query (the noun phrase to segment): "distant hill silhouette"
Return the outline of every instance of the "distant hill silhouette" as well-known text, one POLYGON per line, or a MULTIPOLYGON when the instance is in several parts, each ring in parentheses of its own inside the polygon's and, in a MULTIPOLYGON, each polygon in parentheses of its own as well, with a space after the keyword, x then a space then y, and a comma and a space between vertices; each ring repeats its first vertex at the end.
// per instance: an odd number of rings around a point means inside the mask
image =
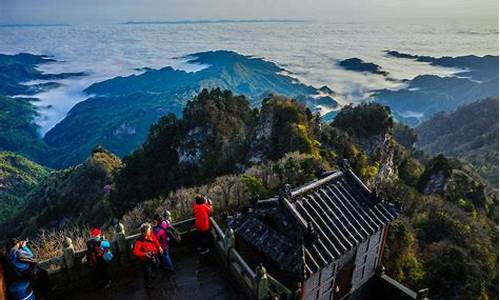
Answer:
POLYGON ((498 97, 499 85, 498 56, 487 55, 482 57, 472 55, 455 57, 444 57, 436 58, 429 56, 412 55, 395 51, 388 51, 387 56, 399 59, 410 59, 428 63, 432 65, 462 70, 449 77, 442 77, 434 75, 420 75, 405 81, 408 86, 399 90, 382 89, 375 92, 374 101, 390 106, 395 117, 399 120, 413 126, 429 118, 435 113, 443 111, 449 112, 454 110, 460 106, 487 97, 498 97))
POLYGON ((499 135, 499 125, 498 121, 499 113, 499 102, 498 98, 489 98, 462 106, 450 113, 441 113, 435 114, 432 118, 416 127, 416 130, 418 135, 417 148, 434 155, 441 153, 452 156, 464 159, 474 165, 481 175, 488 179, 493 185, 498 186, 498 157, 499 135))

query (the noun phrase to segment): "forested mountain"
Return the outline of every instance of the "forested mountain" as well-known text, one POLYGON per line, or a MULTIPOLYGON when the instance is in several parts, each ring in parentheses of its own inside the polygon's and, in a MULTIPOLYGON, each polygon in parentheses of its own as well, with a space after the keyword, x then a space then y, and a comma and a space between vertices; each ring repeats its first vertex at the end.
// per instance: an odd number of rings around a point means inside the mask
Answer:
POLYGON ((50 74, 44 73, 37 69, 37 65, 52 63, 56 61, 44 55, 35 55, 24 53, 14 55, 10 55, 0 54, 0 151, 14 151, 38 162, 42 162, 46 157, 46 153, 48 148, 41 139, 35 120, 38 116, 38 112, 34 102, 38 100, 29 96, 58 86, 59 84, 51 81, 77 76, 84 76, 84 73, 70 73, 50 74), (25 83, 34 80, 38 80, 42 83, 32 84, 29 85, 25 83))
POLYGON ((115 173, 121 165, 121 160, 103 148, 96 148, 85 162, 77 166, 62 170, 54 171, 47 176, 23 196, 23 203, 13 215, 0 225, 0 234, 3 238, 8 235, 20 234, 27 235, 33 235, 42 228, 61 228, 67 225, 84 223, 91 224, 102 224, 111 216, 109 203, 107 196, 113 183, 115 173))
MULTIPOLYGON (((205 67, 197 72, 184 72, 167 67, 159 70, 146 69, 142 74, 115 78, 90 86, 87 91, 92 97, 76 105, 62 122, 40 140, 34 121, 38 114, 31 98, 10 97, 17 93, 29 94, 56 86, 50 80, 83 74, 44 74, 36 69, 36 64, 53 62, 50 58, 23 54, 15 56, 0 55, 0 67, 8 79, 0 82, 0 151, 10 150, 22 154, 25 158, 10 152, 0 152, 0 240, 21 234, 34 236, 39 229, 59 229, 74 226, 108 224, 112 218, 141 221, 156 211, 169 209, 179 218, 188 217, 193 194, 202 190, 213 194, 217 211, 240 209, 256 199, 275 194, 284 183, 297 185, 313 179, 321 170, 337 169, 346 158, 355 172, 373 189, 388 200, 401 204, 402 217, 390 228, 384 262, 390 275, 414 289, 430 287, 432 299, 497 299, 498 261, 497 242, 498 196, 476 171, 494 183, 498 184, 498 99, 492 98, 464 105, 480 97, 498 93, 498 57, 478 57, 436 58, 389 52, 396 59, 411 59, 445 67, 468 68, 459 75, 445 78, 425 75, 407 81, 408 87, 398 91, 377 91, 376 102, 344 106, 330 124, 324 123, 314 109, 319 106, 331 109, 338 107, 329 88, 316 89, 283 74, 283 69, 271 62, 227 51, 195 53, 184 59, 205 67), (38 160, 57 167, 76 166, 51 172, 27 159, 38 160), (48 83, 27 87, 22 82, 38 78, 48 83), (432 118, 413 129, 393 119, 416 124, 434 114, 432 118)), ((381 67, 352 59, 347 67, 357 71, 384 72, 381 67)))
POLYGON ((427 153, 434 155, 441 153, 446 155, 460 158, 472 163, 482 176, 489 180, 493 185, 498 186, 498 167, 499 125, 498 121, 499 115, 499 102, 498 98, 489 98, 462 106, 453 112, 449 113, 440 113, 436 114, 429 120, 419 125, 416 129, 418 135, 417 148, 427 153))
POLYGON ((39 161, 43 160, 44 155, 47 151, 47 147, 41 139, 38 126, 34 123, 35 119, 38 115, 36 108, 32 103, 33 99, 25 98, 16 98, 0 96, 0 151, 14 151, 35 160, 39 161))
POLYGON ((60 167, 73 165, 83 160, 89 151, 98 144, 104 146, 120 156, 125 156, 145 141, 150 126, 162 116, 169 113, 181 116, 185 104, 204 88, 212 88, 216 87, 230 90, 234 93, 244 95, 248 98, 252 106, 257 106, 270 91, 291 97, 295 97, 308 106, 315 107, 321 102, 322 107, 336 108, 337 104, 334 99, 322 91, 299 82, 295 79, 281 73, 285 70, 271 62, 229 51, 212 51, 192 54, 185 58, 189 63, 202 65, 206 67, 196 72, 187 72, 167 67, 158 70, 150 69, 141 74, 115 78, 91 85, 86 92, 95 96, 77 104, 69 113, 67 117, 46 134, 44 141, 56 150, 49 156, 54 159, 47 161, 48 166, 60 167))
POLYGON ((152 126, 146 142, 129 156, 124 159, 125 167, 117 174, 116 191, 113 198, 113 207, 122 213, 139 203, 176 187, 204 183, 217 176, 221 175, 241 172, 251 165, 282 157, 285 153, 297 151, 307 153, 317 153, 318 144, 309 136, 314 129, 314 117, 307 108, 290 99, 273 96, 264 99, 261 110, 251 108, 246 98, 242 96, 235 96, 229 91, 214 90, 210 91, 204 90, 192 101, 187 104, 181 120, 172 115, 167 115, 152 126))
POLYGON ((131 224, 151 217, 152 213, 169 209, 178 218, 189 217, 192 195, 201 190, 211 193, 218 212, 245 207, 256 197, 274 194, 285 183, 300 184, 313 178, 319 170, 339 168, 339 160, 348 159, 354 171, 372 188, 388 200, 402 205, 402 216, 390 229, 384 262, 390 275, 414 289, 430 287, 432 299, 462 299, 495 298, 498 273, 497 233, 498 197, 468 164, 441 155, 428 160, 419 160, 410 149, 414 137, 409 129, 394 124, 389 108, 375 103, 344 107, 332 124, 325 124, 305 106, 286 97, 272 96, 264 98, 261 109, 253 109, 245 97, 217 89, 212 91, 204 90, 186 105, 181 119, 172 114, 164 116, 152 126, 145 143, 124 159, 124 163, 106 150, 98 147, 82 165, 52 173, 28 194, 25 205, 11 222, 1 227, 4 234, 29 233, 41 228, 58 228, 75 224, 106 224, 113 218, 119 218, 131 224), (393 137, 397 131, 398 141, 393 137))

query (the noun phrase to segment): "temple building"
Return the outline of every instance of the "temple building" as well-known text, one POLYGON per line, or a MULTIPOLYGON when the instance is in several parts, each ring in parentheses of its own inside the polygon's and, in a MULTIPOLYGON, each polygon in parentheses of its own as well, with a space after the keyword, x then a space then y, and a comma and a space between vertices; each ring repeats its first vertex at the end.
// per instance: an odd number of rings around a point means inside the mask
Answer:
POLYGON ((339 171, 322 174, 318 179, 304 186, 292 190, 286 185, 276 197, 258 201, 245 213, 237 216, 229 223, 235 232, 237 249, 252 266, 262 264, 271 275, 290 289, 300 291, 302 299, 390 299, 389 294, 394 292, 393 299, 417 299, 416 294, 379 272, 388 225, 399 216, 397 207, 372 193, 354 173, 347 167, 339 171), (375 293, 386 293, 379 297, 375 293))

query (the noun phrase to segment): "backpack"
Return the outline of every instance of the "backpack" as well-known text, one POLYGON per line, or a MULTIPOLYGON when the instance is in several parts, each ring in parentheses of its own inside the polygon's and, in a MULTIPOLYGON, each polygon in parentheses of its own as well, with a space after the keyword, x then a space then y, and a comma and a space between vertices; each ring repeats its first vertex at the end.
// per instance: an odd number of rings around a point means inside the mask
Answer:
POLYGON ((181 237, 179 233, 178 233, 176 229, 171 226, 166 229, 167 238, 168 236, 169 240, 175 242, 172 244, 180 244, 181 242, 181 237))
POLYGON ((101 258, 102 254, 101 252, 100 254, 100 241, 95 239, 91 239, 87 241, 87 246, 86 257, 88 262, 91 266, 95 266, 101 258))
POLYGON ((105 240, 103 240, 102 242, 101 240, 100 246, 101 250, 103 253, 102 257, 105 262, 109 263, 113 259, 113 255, 110 248, 111 246, 109 241, 105 240))
POLYGON ((154 230, 159 229, 164 231, 167 237, 170 246, 171 245, 180 244, 181 240, 181 236, 180 235, 175 228, 168 223, 167 222, 168 226, 167 229, 160 225, 155 226, 154 229, 154 230))
POLYGON ((91 239, 87 241, 87 252, 86 254, 87 260, 91 266, 94 266, 100 262, 105 261, 103 262, 109 263, 113 259, 113 255, 110 249, 110 245, 109 241, 105 240, 91 239))

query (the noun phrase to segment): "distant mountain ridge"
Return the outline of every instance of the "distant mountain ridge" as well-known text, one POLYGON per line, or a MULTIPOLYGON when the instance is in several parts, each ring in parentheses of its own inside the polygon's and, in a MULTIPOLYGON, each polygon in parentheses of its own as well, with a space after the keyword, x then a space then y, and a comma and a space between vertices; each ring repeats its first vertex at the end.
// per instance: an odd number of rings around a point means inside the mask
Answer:
POLYGON ((31 95, 53 87, 58 84, 52 82, 48 82, 29 86, 23 83, 32 80, 54 80, 87 75, 83 72, 75 73, 45 74, 36 68, 37 65, 56 62, 56 60, 44 55, 36 55, 25 53, 19 53, 21 54, 12 55, 0 54, 0 95, 12 96, 15 95, 31 95))
POLYGON ((481 57, 473 55, 454 57, 443 57, 437 58, 429 56, 422 56, 403 53, 395 51, 387 51, 387 56, 399 59, 410 59, 428 63, 432 65, 463 70, 448 77, 442 77, 434 75, 421 75, 409 80, 404 80, 408 87, 398 90, 383 89, 376 91, 373 97, 375 101, 390 107, 395 117, 399 120, 413 126, 429 118, 435 113, 443 111, 452 111, 462 105, 488 97, 498 97, 499 85, 498 69, 499 57, 488 55, 481 57))
POLYGON ((279 73, 286 70, 273 63, 260 58, 242 55, 232 51, 218 50, 191 54, 181 58, 192 64, 204 65, 207 67, 196 72, 189 72, 178 70, 168 66, 157 70, 150 69, 139 75, 133 75, 126 77, 119 77, 93 84, 84 91, 89 94, 106 95, 112 95, 116 96, 142 92, 153 93, 175 93, 186 94, 189 90, 194 95, 203 88, 212 88, 231 89, 234 93, 247 95, 254 103, 262 98, 267 93, 272 92, 289 96, 308 95, 316 94, 318 90, 311 86, 303 84, 291 77, 279 73))
POLYGON ((190 63, 207 66, 196 72, 187 72, 167 67, 158 70, 148 69, 142 74, 115 78, 91 85, 84 91, 95 96, 77 104, 72 108, 67 117, 46 134, 44 141, 55 149, 51 155, 54 159, 47 161, 48 166, 61 167, 80 163, 91 149, 97 145, 102 145, 120 156, 126 155, 144 141, 150 125, 167 113, 174 113, 179 117, 185 104, 204 88, 218 88, 230 90, 234 93, 247 96, 253 108, 260 105, 260 101, 271 92, 295 98, 307 106, 313 109, 319 105, 330 110, 337 108, 337 103, 325 89, 320 89, 304 84, 293 78, 283 74, 285 70, 274 63, 263 59, 239 54, 231 51, 208 51, 189 55, 184 58, 190 63))
POLYGON ((183 20, 161 21, 128 21, 120 24, 127 25, 135 25, 166 24, 209 24, 242 23, 299 23, 308 22, 308 20, 292 19, 232 19, 221 19, 219 20, 183 20))
POLYGON ((430 56, 415 55, 393 51, 386 51, 387 55, 393 57, 411 59, 422 62, 427 62, 432 65, 444 67, 464 69, 465 70, 454 74, 457 76, 469 77, 475 80, 487 80, 498 76, 498 68, 499 58, 498 56, 488 55, 483 56, 469 55, 455 57, 445 56, 437 58, 430 56))
POLYGON ((480 174, 484 177, 489 180, 491 184, 498 186, 498 167, 499 125, 498 121, 499 113, 499 102, 498 98, 489 98, 462 106, 450 113, 440 113, 435 115, 430 119, 416 127, 418 136, 417 143, 417 148, 433 155, 441 153, 451 156, 461 158, 473 164, 480 174))

